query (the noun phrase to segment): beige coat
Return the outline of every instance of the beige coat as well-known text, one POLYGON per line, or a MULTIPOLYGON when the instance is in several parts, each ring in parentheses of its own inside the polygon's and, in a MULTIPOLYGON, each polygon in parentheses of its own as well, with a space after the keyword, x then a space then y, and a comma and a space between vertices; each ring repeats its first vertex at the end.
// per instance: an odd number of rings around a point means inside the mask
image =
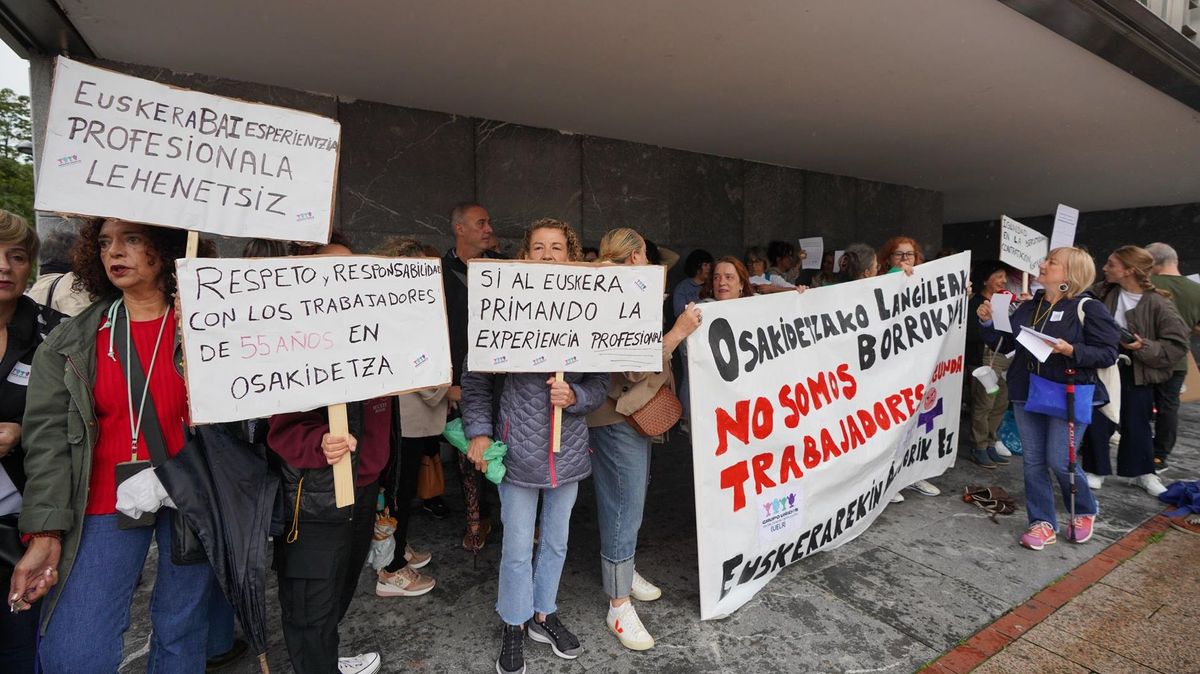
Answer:
POLYGON ((625 421, 625 417, 644 407, 664 385, 674 392, 675 388, 670 362, 671 356, 664 354, 662 371, 656 373, 634 372, 612 373, 608 396, 600 408, 588 415, 587 422, 589 427, 601 427, 625 421))
POLYGON ((446 397, 449 390, 449 385, 397 395, 401 424, 401 435, 405 438, 417 438, 433 436, 440 436, 446 424, 448 408, 446 397))

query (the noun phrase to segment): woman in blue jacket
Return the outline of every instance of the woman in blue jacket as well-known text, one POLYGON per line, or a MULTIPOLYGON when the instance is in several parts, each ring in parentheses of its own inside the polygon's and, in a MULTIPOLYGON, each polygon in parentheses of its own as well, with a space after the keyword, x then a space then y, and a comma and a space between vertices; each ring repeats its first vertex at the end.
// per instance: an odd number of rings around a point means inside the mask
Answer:
MULTIPOLYGON (((580 482, 591 473, 586 415, 599 407, 607 396, 610 378, 608 373, 567 374, 563 383, 544 373, 510 373, 505 377, 497 416, 493 420, 492 375, 468 371, 463 372, 461 408, 466 436, 471 439, 467 457, 483 472, 488 466, 482 455, 497 436, 509 446, 504 461, 506 475, 499 486, 503 532, 497 611, 505 625, 497 670, 498 674, 524 673, 523 642, 526 631, 532 640, 550 645, 557 656, 573 660, 583 651, 578 640, 557 617, 556 597, 567 548, 570 518, 580 482), (562 408, 560 453, 549 452, 553 407, 562 408), (536 559, 533 552, 539 496, 542 502, 539 538, 536 559)), ((519 259, 574 263, 583 257, 576 233, 561 221, 545 219, 534 222, 526 232, 519 259)))
MULTIPOLYGON (((1093 406, 1098 408, 1108 402, 1108 393, 1096 375, 1096 370, 1116 363, 1119 331, 1107 307, 1086 294, 1095 277, 1095 265, 1090 255, 1079 248, 1056 248, 1040 266, 1038 280, 1045 289, 1019 306, 1010 319, 1015 337, 1022 327, 1027 327, 1056 339, 1045 362, 1039 362, 1023 345, 1018 345, 1007 375, 1008 386, 1024 451, 1024 478, 1029 527, 1020 540, 1022 546, 1038 551, 1056 541, 1057 520, 1052 484, 1047 473, 1048 467, 1057 479, 1065 502, 1071 498, 1068 468, 1068 426, 1064 418, 1026 410, 1032 373, 1055 383, 1067 383, 1067 369, 1075 368, 1074 380, 1078 384, 1095 384, 1093 406)), ((1091 537, 1098 506, 1078 463, 1075 467, 1076 515, 1073 525, 1073 542, 1083 543, 1091 537)), ((995 348, 1002 335, 993 327, 990 301, 985 301, 976 312, 982 322, 984 340, 995 348)), ((1076 423, 1074 437, 1076 451, 1086 431, 1086 424, 1076 423)))

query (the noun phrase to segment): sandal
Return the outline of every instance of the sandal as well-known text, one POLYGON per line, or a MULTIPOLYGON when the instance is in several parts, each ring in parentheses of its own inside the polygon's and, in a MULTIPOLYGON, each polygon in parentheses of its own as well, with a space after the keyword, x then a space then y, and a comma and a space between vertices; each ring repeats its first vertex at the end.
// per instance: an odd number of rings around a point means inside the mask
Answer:
POLYGON ((477 554, 485 546, 486 540, 491 531, 492 527, 490 520, 482 519, 467 519, 467 529, 462 542, 464 549, 477 554))

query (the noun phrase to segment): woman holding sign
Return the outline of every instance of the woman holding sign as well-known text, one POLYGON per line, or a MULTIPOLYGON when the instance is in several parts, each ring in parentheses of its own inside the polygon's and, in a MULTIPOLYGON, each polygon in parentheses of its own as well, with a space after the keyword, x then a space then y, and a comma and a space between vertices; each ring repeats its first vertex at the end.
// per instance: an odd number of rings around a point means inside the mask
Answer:
MULTIPOLYGON (((700 309, 690 303, 676 320, 673 328, 663 335, 663 360, 661 373, 633 372, 613 373, 608 393, 601 406, 587 417, 594 452, 592 458, 601 544, 602 583, 609 598, 607 625, 624 646, 632 650, 645 650, 654 646, 654 640, 642 624, 630 598, 650 602, 661 597, 661 590, 637 573, 634 558, 650 475, 651 439, 630 424, 627 417, 654 403, 664 390, 669 396, 675 389, 670 366, 672 354, 701 323, 700 309)), ((618 264, 647 265, 645 240, 633 229, 621 228, 608 232, 601 240, 599 261, 618 264)))
MULTIPOLYGON (((1090 255, 1078 248, 1056 248, 1040 266, 1038 281, 1045 287, 1029 301, 1022 303, 1009 319, 1015 334, 1026 326, 1055 340, 1042 362, 1019 340, 1007 374, 1009 393, 1024 449, 1023 471, 1029 528, 1019 541, 1022 546, 1036 551, 1056 542, 1057 518, 1049 469, 1057 480, 1065 503, 1074 500, 1075 515, 1070 528, 1072 542, 1083 543, 1091 537, 1098 506, 1079 466, 1069 469, 1074 450, 1078 447, 1088 424, 1080 422, 1077 413, 1072 429, 1067 420, 1065 384, 1074 379, 1077 400, 1086 400, 1085 386, 1094 386, 1090 407, 1094 410, 1108 402, 1108 394, 1095 372, 1116 362, 1118 329, 1106 307, 1085 294, 1095 277, 1095 266, 1090 255), (1064 401, 1059 408, 1040 402, 1051 399, 1064 401)), ((994 349, 1001 349, 1001 339, 1012 336, 993 329, 991 301, 986 299, 977 309, 984 342, 994 349)))
MULTIPOLYGON (((504 674, 524 671, 523 643, 526 630, 534 641, 549 644, 557 656, 573 660, 583 651, 577 638, 563 625, 557 614, 557 591, 567 548, 570 518, 578 490, 578 483, 590 474, 589 437, 585 417, 603 403, 609 388, 608 373, 567 374, 564 382, 543 373, 510 373, 504 378, 497 417, 493 418, 493 377, 487 373, 463 372, 461 408, 466 436, 471 439, 467 456, 482 473, 488 467, 483 455, 495 436, 507 443, 506 474, 499 486, 503 532, 497 611, 505 624, 497 671, 504 674), (550 451, 554 407, 561 408, 561 449, 557 454, 550 451), (539 497, 542 503, 539 539, 536 558, 532 555, 539 497)), ((579 261, 582 256, 578 237, 568 225, 557 220, 545 219, 534 222, 525 234, 518 258, 562 263, 579 261)))
POLYGON ((117 487, 127 479, 147 479, 146 469, 182 449, 188 412, 172 299, 175 293, 174 260, 184 254, 186 232, 109 219, 84 225, 73 259, 79 289, 101 298, 49 336, 34 358, 23 425, 26 483, 20 525, 30 544, 14 573, 9 598, 18 610, 59 586, 43 607, 42 667, 48 672, 116 671, 122 660, 123 634, 128 627, 130 606, 152 538, 160 551, 150 607, 152 626, 148 668, 156 672, 200 672, 206 664, 207 606, 215 585, 209 564, 178 565, 172 560, 173 510, 167 508, 135 519, 117 513, 117 487))
MULTIPOLYGON (((1121 385, 1120 438, 1117 453, 1117 473, 1156 498, 1166 490, 1155 472, 1152 421, 1154 414, 1154 387, 1171 377, 1175 363, 1188 352, 1190 330, 1169 298, 1169 293, 1156 288, 1151 281, 1153 257, 1147 250, 1134 246, 1124 246, 1111 253, 1103 269, 1105 279, 1093 291, 1111 312, 1121 332, 1121 351, 1124 355, 1119 366, 1121 385)), ((1106 418, 1100 418, 1089 429, 1083 453, 1083 464, 1091 488, 1100 489, 1105 476, 1112 473, 1109 440, 1118 427, 1106 418)))

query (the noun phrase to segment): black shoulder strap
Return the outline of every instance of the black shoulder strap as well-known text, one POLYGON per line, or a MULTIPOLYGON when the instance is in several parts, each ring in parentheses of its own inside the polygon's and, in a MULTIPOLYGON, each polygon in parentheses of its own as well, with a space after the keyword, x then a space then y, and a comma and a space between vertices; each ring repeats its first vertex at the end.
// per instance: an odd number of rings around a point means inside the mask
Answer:
POLYGON ((168 459, 164 437, 160 426, 152 396, 146 388, 146 375, 136 348, 131 348, 126 339, 127 332, 118 328, 122 320, 129 321, 123 304, 118 310, 117 319, 110 327, 121 363, 129 362, 129 390, 132 394, 147 391, 140 432, 145 440, 152 465, 156 467, 163 465, 168 459))
POLYGON ((54 279, 50 285, 44 306, 50 309, 54 309, 54 298, 57 286, 66 274, 61 274, 56 278, 54 279))

